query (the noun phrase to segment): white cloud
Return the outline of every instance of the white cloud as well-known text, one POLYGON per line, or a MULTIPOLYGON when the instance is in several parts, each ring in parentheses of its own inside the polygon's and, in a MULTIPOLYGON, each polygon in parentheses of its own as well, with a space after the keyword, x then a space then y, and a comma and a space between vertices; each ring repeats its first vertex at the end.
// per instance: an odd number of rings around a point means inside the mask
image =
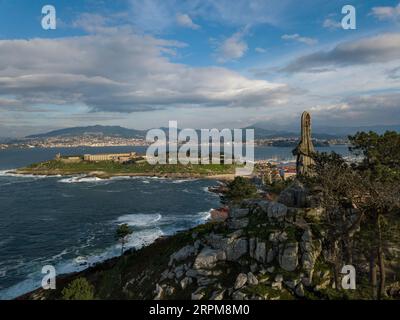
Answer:
MULTIPOLYGON (((112 31, 94 35, 56 39, 0 40, 0 104, 20 105, 32 108, 49 105, 63 106, 64 112, 70 105, 83 105, 96 112, 127 112, 156 110, 179 107, 248 107, 271 106, 280 104, 293 94, 285 84, 277 84, 262 80, 253 80, 245 77, 236 72, 220 67, 194 67, 170 62, 164 51, 176 50, 185 45, 179 42, 159 39, 149 36, 143 36, 126 30, 112 33, 112 31)), ((241 56, 245 50, 239 46, 235 52, 223 51, 232 58, 241 56)))
POLYGON ((342 26, 341 22, 336 21, 330 18, 326 18, 323 23, 323 27, 331 30, 338 29, 342 28, 342 26))
POLYGON ((196 30, 200 28, 200 26, 194 23, 188 14, 177 14, 176 18, 178 25, 188 28, 196 30))
POLYGON ((298 72, 313 72, 328 71, 336 67, 342 67, 354 65, 360 65, 378 63, 384 63, 389 61, 400 60, 400 33, 389 33, 341 43, 332 49, 327 51, 320 51, 300 57, 291 62, 285 67, 280 70, 291 73, 298 72))
POLYGON ((286 34, 281 37, 284 40, 288 40, 295 41, 309 45, 314 45, 318 43, 318 42, 316 39, 307 37, 300 36, 300 35, 296 33, 297 34, 286 34))
POLYGON ((255 52, 260 53, 265 53, 268 51, 265 49, 260 47, 256 47, 255 50, 255 52))
POLYGON ((223 63, 241 58, 246 53, 248 49, 248 45, 244 40, 245 31, 241 31, 234 34, 230 37, 224 40, 221 44, 217 49, 217 60, 219 63, 223 63))
POLYGON ((386 94, 367 95, 351 96, 336 104, 320 105, 310 108, 310 110, 315 118, 331 126, 333 122, 351 126, 358 125, 366 125, 395 124, 399 124, 399 116, 400 104, 399 106, 400 93, 384 93, 386 94))
POLYGON ((382 20, 396 20, 400 19, 400 3, 395 7, 387 6, 373 7, 371 11, 371 15, 375 16, 377 19, 382 20))

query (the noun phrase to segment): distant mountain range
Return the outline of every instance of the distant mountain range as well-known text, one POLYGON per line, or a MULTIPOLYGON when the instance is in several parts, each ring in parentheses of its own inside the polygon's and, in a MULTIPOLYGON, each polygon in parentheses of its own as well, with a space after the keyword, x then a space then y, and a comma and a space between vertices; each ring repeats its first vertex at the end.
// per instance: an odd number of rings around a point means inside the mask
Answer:
MULTIPOLYGON (((381 134, 387 131, 395 131, 400 132, 400 124, 396 125, 385 125, 363 126, 349 126, 345 127, 323 126, 312 126, 312 135, 317 139, 320 135, 322 140, 325 135, 328 140, 331 136, 335 137, 346 137, 349 135, 353 135, 360 131, 368 132, 369 131, 373 131, 381 134)), ((287 134, 292 135, 300 130, 299 127, 294 130, 285 128, 282 128, 278 130, 271 130, 271 123, 263 122, 257 122, 249 127, 254 128, 260 133, 264 134, 280 134, 282 135, 287 134)))
MULTIPOLYGON (((147 130, 142 130, 130 129, 119 126, 110 126, 94 125, 96 126, 74 127, 57 130, 44 133, 27 136, 26 139, 43 139, 55 137, 68 137, 88 135, 101 135, 111 137, 133 138, 142 139, 146 137, 147 130)), ((374 131, 379 133, 383 133, 388 130, 391 130, 400 132, 400 125, 395 125, 391 126, 370 126, 348 127, 317 127, 313 128, 313 138, 324 140, 346 137, 359 131, 374 131)), ((257 123, 243 129, 255 129, 255 139, 288 138, 298 137, 299 132, 287 130, 272 130, 265 127, 266 125, 262 123, 257 123)), ((168 133, 168 128, 161 128, 167 133, 168 133)))
POLYGON ((143 130, 130 129, 119 126, 108 126, 97 125, 93 126, 79 127, 74 127, 68 128, 52 131, 45 133, 32 135, 25 137, 28 139, 41 139, 55 137, 68 137, 88 135, 101 135, 111 137, 136 138, 144 138, 147 131, 143 130))

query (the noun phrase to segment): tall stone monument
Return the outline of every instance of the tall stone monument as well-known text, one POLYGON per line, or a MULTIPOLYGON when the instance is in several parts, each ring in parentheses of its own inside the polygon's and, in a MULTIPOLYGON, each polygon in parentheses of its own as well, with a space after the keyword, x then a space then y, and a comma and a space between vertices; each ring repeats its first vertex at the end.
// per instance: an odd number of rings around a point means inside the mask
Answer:
POLYGON ((312 160, 312 155, 315 151, 312 141, 311 134, 311 115, 306 111, 302 113, 301 122, 301 139, 297 147, 293 150, 293 154, 297 156, 296 165, 297 175, 311 175, 311 167, 314 163, 313 158, 312 160))

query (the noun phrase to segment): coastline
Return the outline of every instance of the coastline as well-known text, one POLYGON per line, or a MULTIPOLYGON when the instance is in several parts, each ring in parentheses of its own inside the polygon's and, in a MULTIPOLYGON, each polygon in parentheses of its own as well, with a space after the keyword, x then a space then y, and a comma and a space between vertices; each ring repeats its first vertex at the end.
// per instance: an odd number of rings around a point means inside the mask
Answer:
POLYGON ((112 173, 101 171, 84 171, 78 172, 74 171, 54 170, 51 171, 47 170, 29 170, 24 168, 22 169, 10 170, 9 173, 22 176, 26 175, 43 176, 77 176, 84 175, 87 177, 95 177, 101 179, 108 179, 114 177, 155 177, 173 179, 204 179, 217 180, 230 181, 234 179, 235 175, 234 173, 218 174, 205 174, 183 173, 150 173, 146 172, 140 173, 134 172, 136 173, 122 172, 112 173))

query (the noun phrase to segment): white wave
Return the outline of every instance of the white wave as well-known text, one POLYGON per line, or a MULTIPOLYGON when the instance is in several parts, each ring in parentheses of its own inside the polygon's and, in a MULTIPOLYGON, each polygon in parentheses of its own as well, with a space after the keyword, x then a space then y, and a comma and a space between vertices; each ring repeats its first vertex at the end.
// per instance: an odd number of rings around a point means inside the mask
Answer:
POLYGON ((198 179, 176 179, 178 180, 173 180, 171 181, 172 183, 177 184, 189 182, 195 181, 198 179))
MULTIPOLYGON (((82 254, 78 252, 76 257, 55 264, 57 275, 82 271, 88 267, 120 255, 121 253, 121 244, 117 244, 101 250, 99 253, 95 253, 84 256, 87 264, 78 265, 75 260, 82 254)), ((12 299, 40 287, 43 274, 41 274, 41 269, 44 264, 51 264, 48 259, 47 262, 38 262, 38 264, 30 267, 32 271, 27 277, 26 279, 8 288, 0 288, 0 300, 5 300, 12 299)), ((141 230, 136 232, 130 237, 125 245, 125 251, 132 248, 140 249, 142 247, 150 244, 164 234, 159 228, 153 228, 146 230, 141 230)), ((61 253, 52 257, 57 260, 69 251, 65 250, 64 249, 61 253)), ((6 275, 7 270, 0 269, 0 273, 6 275)))
POLYGON ((44 178, 50 177, 52 176, 42 175, 24 174, 20 174, 12 172, 16 170, 17 169, 9 169, 7 170, 0 170, 0 176, 10 177, 27 178, 37 178, 35 179, 44 178))
POLYGON ((118 218, 117 221, 120 224, 126 223, 130 226, 143 227, 150 226, 154 225, 162 219, 162 215, 158 213, 156 214, 130 214, 124 215, 118 218))
POLYGON ((85 183, 102 182, 107 181, 107 179, 103 179, 96 177, 78 176, 72 176, 74 177, 65 178, 58 181, 61 183, 85 183))

